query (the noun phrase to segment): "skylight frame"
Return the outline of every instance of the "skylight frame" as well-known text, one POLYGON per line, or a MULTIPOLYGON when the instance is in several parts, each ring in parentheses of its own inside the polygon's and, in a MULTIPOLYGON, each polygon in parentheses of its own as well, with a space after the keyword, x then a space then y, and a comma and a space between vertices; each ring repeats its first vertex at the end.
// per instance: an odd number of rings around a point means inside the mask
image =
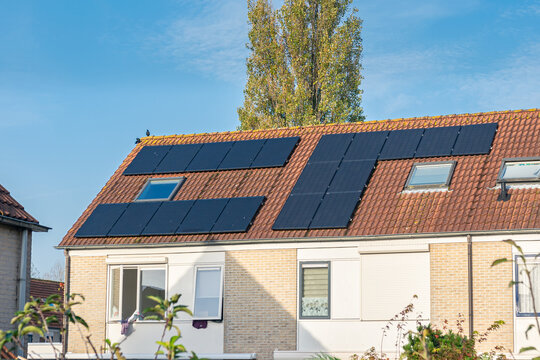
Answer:
POLYGON ((451 161, 423 162, 417 162, 413 163, 410 171, 405 185, 403 190, 431 189, 448 189, 450 185, 457 162, 458 161, 453 160, 451 161), (432 184, 427 184, 411 185, 411 181, 415 172, 418 167, 439 166, 437 165, 450 165, 447 177, 444 183, 432 184))
POLYGON ((163 201, 170 201, 177 193, 179 189, 186 181, 186 177, 163 177, 159 178, 148 178, 144 185, 138 193, 133 202, 163 201), (152 182, 159 182, 161 181, 177 181, 176 185, 167 198, 138 199, 150 184, 152 182))
POLYGON ((517 163, 536 162, 540 162, 540 157, 523 157, 519 158, 503 158, 502 163, 497 176, 497 181, 496 179, 497 184, 503 183, 540 183, 540 175, 536 178, 516 178, 504 179, 503 176, 508 163, 517 163))

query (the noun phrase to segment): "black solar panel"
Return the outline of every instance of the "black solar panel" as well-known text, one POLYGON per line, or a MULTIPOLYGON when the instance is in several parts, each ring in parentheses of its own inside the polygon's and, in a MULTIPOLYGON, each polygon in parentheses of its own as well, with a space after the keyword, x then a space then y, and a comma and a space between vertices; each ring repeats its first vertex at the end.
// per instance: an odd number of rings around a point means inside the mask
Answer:
POLYGON ((361 192, 367 183, 376 164, 376 160, 360 160, 358 161, 346 161, 342 162, 332 181, 328 190, 329 193, 342 192, 361 192))
POLYGON ((162 203, 162 204, 152 218, 148 223, 140 235, 166 235, 175 234, 177 229, 196 200, 184 200, 182 201, 167 201, 162 203))
POLYGON ((172 147, 159 164, 155 169, 154 173, 173 173, 184 172, 188 164, 190 163, 202 146, 202 144, 186 144, 182 145, 173 145, 172 147))
POLYGON ((276 220, 273 225, 272 230, 279 230, 307 229, 318 207, 323 196, 322 194, 308 194, 306 195, 291 195, 287 200, 276 220))
POLYGON ((309 227, 311 229, 340 228, 346 228, 351 218, 359 200, 360 196, 360 192, 347 192, 343 193, 327 194, 322 201, 309 227))
POLYGON ((402 159, 413 158, 416 150, 421 139, 424 129, 409 129, 405 130, 399 130, 391 131, 385 144, 379 156, 379 160, 383 160, 402 159))
POLYGON ((287 138, 283 138, 267 139, 263 147, 251 165, 251 168, 278 167, 282 166, 286 163, 299 140, 299 137, 289 137, 287 138))
POLYGON ((109 232, 107 236, 135 236, 140 235, 142 231, 157 210, 161 204, 161 202, 140 202, 138 203, 131 203, 114 225, 109 232))
POLYGON ((309 163, 321 162, 330 161, 341 161, 345 152, 349 146, 354 135, 350 133, 348 134, 339 134, 323 135, 319 141, 315 149, 309 159, 309 163))
POLYGON ((445 127, 429 128, 425 130, 415 155, 416 158, 425 157, 450 156, 460 128, 459 126, 454 126, 450 127, 445 127))
POLYGON ((358 160, 377 159, 380 152, 385 142, 388 135, 388 131, 377 131, 379 132, 356 133, 343 159, 344 160, 358 160))
POLYGON ((239 141, 235 142, 231 149, 223 160, 219 166, 219 170, 236 169, 245 169, 250 168, 253 161, 263 146, 266 140, 262 139, 260 140, 255 140, 239 141))
POLYGON ((228 198, 222 198, 220 199, 202 199, 196 200, 185 218, 178 228, 176 232, 178 234, 210 233, 211 230, 229 200, 228 198))
POLYGON ((486 124, 462 126, 453 150, 452 155, 465 155, 488 154, 490 151, 491 147, 497 128, 497 123, 490 123, 486 124))
POLYGON ((264 199, 264 197, 241 197, 239 198, 231 198, 211 230, 212 233, 235 232, 243 232, 247 231, 264 199))
POLYGON ((335 174, 339 164, 339 162, 308 163, 305 167, 290 194, 325 193, 335 174))
POLYGON ((159 163, 160 163, 172 146, 168 145, 164 145, 162 146, 144 146, 139 152, 126 169, 123 174, 125 175, 146 174, 151 174, 159 163))
POLYGON ((187 167, 185 171, 209 171, 216 170, 231 148, 234 142, 218 142, 216 143, 205 143, 201 148, 187 167))
POLYGON ((75 237, 102 237, 106 235, 128 206, 128 203, 119 203, 115 204, 102 204, 98 205, 80 228, 75 235, 75 237))

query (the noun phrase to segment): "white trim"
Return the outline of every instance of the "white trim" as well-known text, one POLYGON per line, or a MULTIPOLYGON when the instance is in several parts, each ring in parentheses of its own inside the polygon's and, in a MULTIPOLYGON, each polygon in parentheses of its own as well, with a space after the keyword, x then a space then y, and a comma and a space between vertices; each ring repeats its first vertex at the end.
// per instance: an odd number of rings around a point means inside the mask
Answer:
MULTIPOLYGON (((205 353, 198 353, 197 356, 202 359, 217 360, 252 360, 257 359, 256 353, 205 353)), ((92 354, 74 353, 67 353, 66 356, 67 359, 96 359, 96 356, 92 354)), ((156 355, 148 354, 122 354, 127 359, 136 359, 147 360, 154 359, 156 355)), ((191 353, 183 353, 179 355, 179 359, 183 360, 187 360, 191 359, 192 355, 191 353)), ((101 357, 105 359, 111 357, 111 353, 103 353, 101 357)), ((166 355, 158 355, 156 359, 167 359, 166 355)))
POLYGON ((388 253, 398 253, 421 252, 429 252, 429 243, 421 244, 379 244, 367 243, 360 245, 357 249, 359 254, 365 254, 388 253))
POLYGON ((105 262, 110 265, 132 265, 155 264, 168 264, 168 257, 142 257, 126 256, 122 256, 108 255, 105 262))

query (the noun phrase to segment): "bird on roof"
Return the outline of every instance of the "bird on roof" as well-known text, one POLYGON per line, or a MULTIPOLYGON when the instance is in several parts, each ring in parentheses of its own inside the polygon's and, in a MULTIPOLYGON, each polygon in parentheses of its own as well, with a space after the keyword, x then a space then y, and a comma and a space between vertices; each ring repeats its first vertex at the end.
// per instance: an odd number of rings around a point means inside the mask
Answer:
POLYGON ((150 136, 150 132, 147 128, 146 132, 146 136, 150 136))
POLYGON ((137 144, 141 142, 140 138, 136 138, 135 144, 137 144))

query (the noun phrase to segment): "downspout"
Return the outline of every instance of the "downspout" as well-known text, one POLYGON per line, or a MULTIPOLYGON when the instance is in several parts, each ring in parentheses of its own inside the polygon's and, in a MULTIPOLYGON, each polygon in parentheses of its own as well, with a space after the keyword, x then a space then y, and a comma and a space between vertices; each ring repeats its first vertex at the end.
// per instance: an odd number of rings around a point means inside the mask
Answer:
POLYGON ((472 252, 472 240, 471 235, 467 235, 468 270, 468 310, 469 314, 468 318, 469 322, 469 338, 472 338, 474 329, 474 325, 473 320, 474 320, 473 311, 474 310, 473 303, 473 275, 472 252))
MULTIPOLYGON (((70 293, 70 258, 68 250, 64 250, 65 259, 65 263, 64 296, 64 303, 67 303, 69 301, 68 297, 70 293)), ((65 314, 63 317, 63 325, 65 332, 62 337, 62 348, 63 354, 66 354, 68 349, 68 337, 69 323, 68 319, 65 314)))
POLYGON ((28 229, 22 230, 21 243, 21 253, 20 266, 19 283, 18 306, 18 310, 23 310, 26 302, 27 286, 28 254, 28 229))

